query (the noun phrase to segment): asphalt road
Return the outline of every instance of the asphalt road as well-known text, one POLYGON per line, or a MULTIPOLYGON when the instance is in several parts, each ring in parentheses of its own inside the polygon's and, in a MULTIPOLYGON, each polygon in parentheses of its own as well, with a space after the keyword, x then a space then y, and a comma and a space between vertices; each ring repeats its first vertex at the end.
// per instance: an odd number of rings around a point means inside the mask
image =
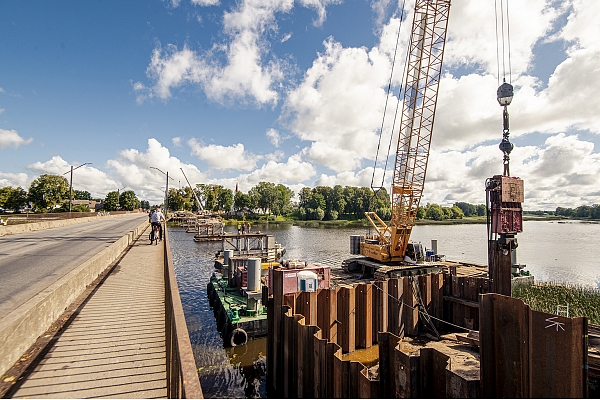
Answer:
POLYGON ((0 319, 54 283, 62 277, 119 239, 148 218, 146 214, 132 214, 118 217, 25 233, 0 237, 0 319))

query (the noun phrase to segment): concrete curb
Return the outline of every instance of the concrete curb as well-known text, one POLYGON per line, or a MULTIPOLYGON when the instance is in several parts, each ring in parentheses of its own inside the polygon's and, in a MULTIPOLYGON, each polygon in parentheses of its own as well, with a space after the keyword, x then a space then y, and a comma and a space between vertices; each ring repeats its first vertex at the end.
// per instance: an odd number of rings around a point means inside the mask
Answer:
POLYGON ((108 218, 114 218, 126 215, 132 215, 130 214, 119 214, 115 215, 98 216, 67 219, 47 221, 32 223, 14 225, 0 226, 0 237, 7 235, 16 234, 52 228, 65 226, 82 223, 108 218))
POLYGON ((22 355, 50 326, 64 311, 86 288, 95 279, 136 239, 142 234, 149 224, 145 221, 133 230, 70 272, 50 286, 0 320, 0 375, 7 371, 22 355))

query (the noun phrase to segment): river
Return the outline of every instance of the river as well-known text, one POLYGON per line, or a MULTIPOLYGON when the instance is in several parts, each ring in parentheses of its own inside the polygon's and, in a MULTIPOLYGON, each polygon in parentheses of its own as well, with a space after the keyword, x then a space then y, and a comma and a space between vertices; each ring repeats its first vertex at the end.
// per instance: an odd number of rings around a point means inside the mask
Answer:
MULTIPOLYGON (((266 398, 265 383, 265 339, 250 341, 248 345, 224 350, 222 339, 216 329, 216 323, 206 295, 206 287, 213 270, 214 255, 220 248, 220 242, 195 243, 191 235, 181 228, 169 228, 169 238, 180 292, 191 340, 204 394, 208 398, 266 398)), ((600 234, 600 224, 574 222, 524 221, 524 232, 518 235, 518 260, 537 280, 589 286, 600 288, 600 270, 594 255, 600 234)), ((275 235, 278 242, 287 248, 286 258, 325 262, 338 267, 342 260, 349 257, 349 236, 355 234, 366 234, 366 228, 312 228, 287 225, 271 225, 252 228, 275 235)), ((429 248, 432 239, 438 239, 438 253, 446 255, 447 259, 487 264, 486 228, 484 224, 460 225, 420 225, 413 228, 412 240, 421 242, 429 248)), ((227 227, 227 231, 233 231, 234 227, 227 227)))

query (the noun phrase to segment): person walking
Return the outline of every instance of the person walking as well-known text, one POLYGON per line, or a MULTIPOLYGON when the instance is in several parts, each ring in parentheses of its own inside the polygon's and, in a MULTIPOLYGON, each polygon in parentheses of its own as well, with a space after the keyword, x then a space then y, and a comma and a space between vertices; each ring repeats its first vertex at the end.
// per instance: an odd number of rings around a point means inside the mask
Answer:
POLYGON ((241 229, 241 233, 244 234, 245 234, 245 224, 242 224, 241 229))

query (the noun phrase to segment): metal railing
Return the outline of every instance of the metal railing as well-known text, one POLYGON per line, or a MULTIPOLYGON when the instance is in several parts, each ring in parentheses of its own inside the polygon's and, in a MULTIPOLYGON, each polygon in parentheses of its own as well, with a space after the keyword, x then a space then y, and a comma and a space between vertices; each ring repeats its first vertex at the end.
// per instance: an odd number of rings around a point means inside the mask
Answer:
POLYGON ((167 398, 203 398, 203 394, 199 379, 182 306, 170 250, 168 243, 168 230, 165 226, 164 235, 165 293, 166 353, 167 360, 167 398))

